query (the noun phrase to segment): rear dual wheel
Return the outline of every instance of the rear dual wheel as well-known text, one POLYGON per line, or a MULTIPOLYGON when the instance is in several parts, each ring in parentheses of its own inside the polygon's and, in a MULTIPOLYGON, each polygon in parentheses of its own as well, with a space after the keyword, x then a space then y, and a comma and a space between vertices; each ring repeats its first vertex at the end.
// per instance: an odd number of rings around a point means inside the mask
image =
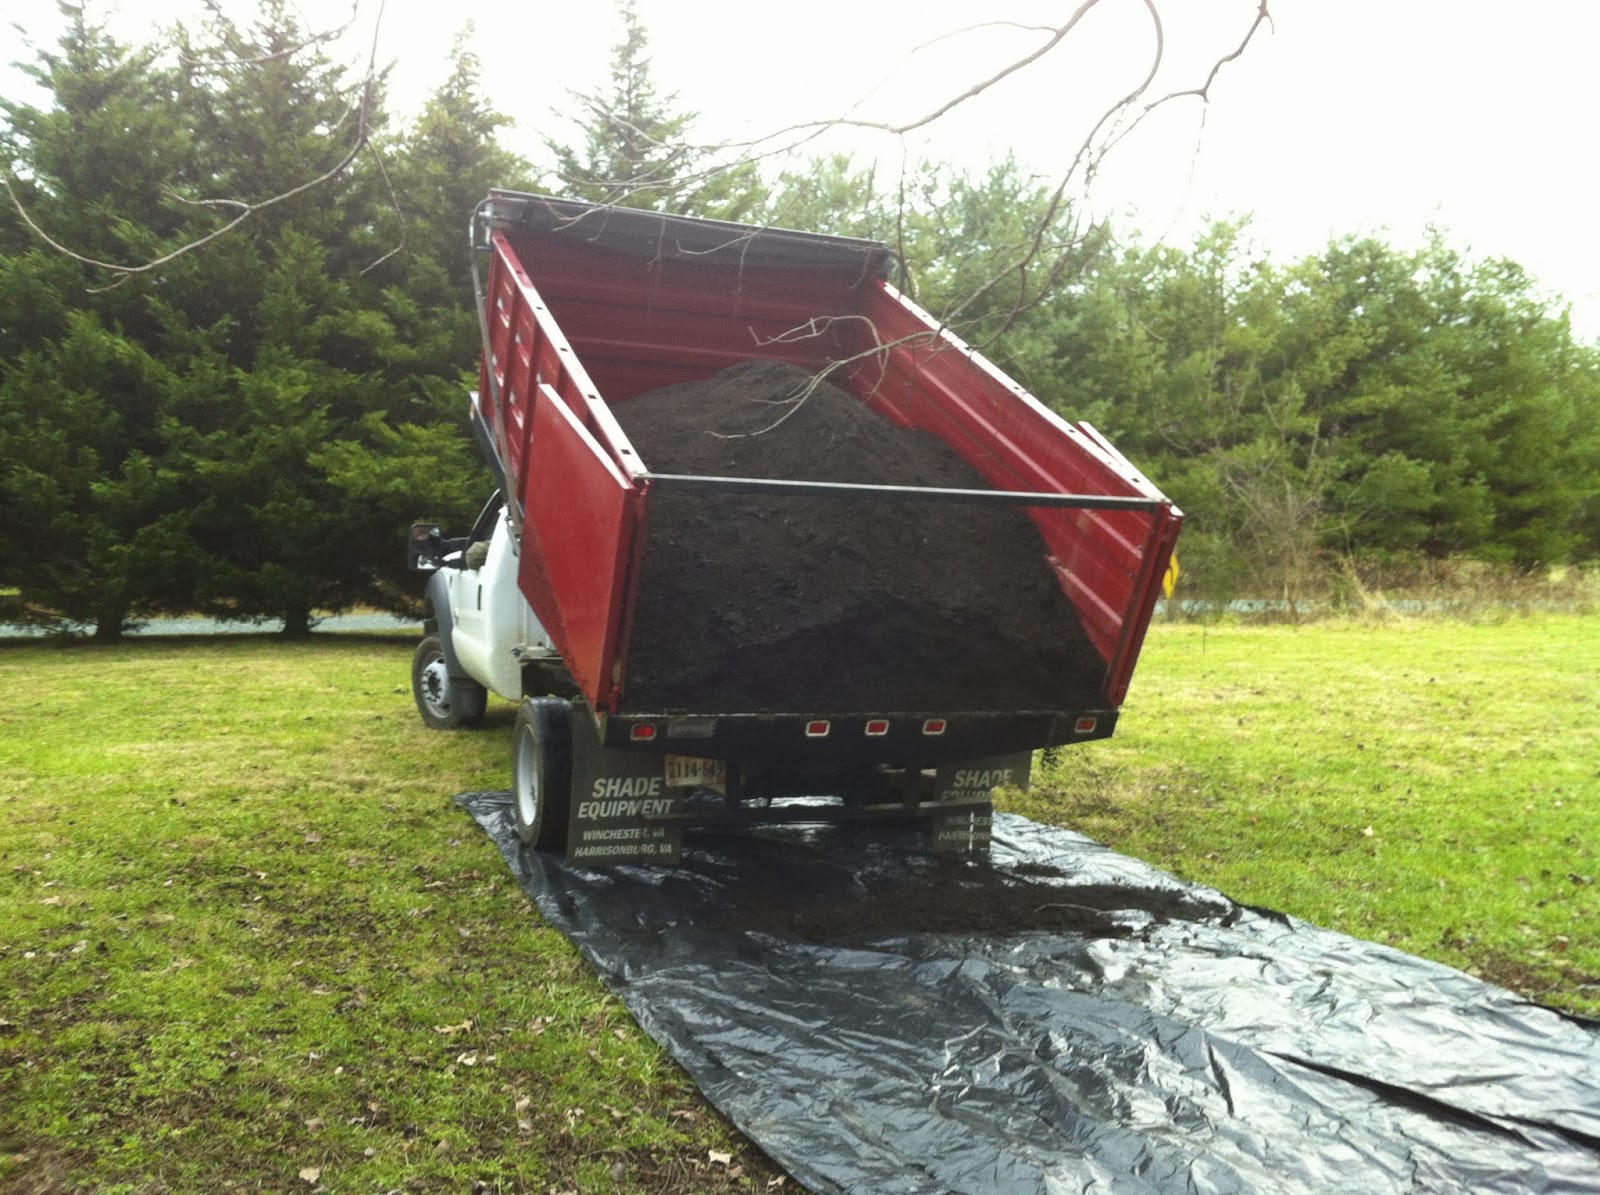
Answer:
POLYGON ((540 850, 559 851, 566 847, 571 797, 571 705, 557 698, 525 698, 518 712, 513 736, 513 804, 518 837, 525 844, 540 850))

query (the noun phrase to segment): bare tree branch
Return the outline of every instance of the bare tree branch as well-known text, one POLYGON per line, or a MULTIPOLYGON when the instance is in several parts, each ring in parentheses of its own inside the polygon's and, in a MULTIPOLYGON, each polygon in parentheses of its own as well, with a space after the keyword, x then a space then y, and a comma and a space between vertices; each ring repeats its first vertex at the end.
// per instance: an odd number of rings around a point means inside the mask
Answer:
POLYGON ((1008 28, 1027 32, 1053 34, 1057 27, 1048 25, 1036 25, 1003 19, 977 23, 940 34, 914 47, 912 53, 918 53, 943 42, 977 31, 993 28, 1008 28))
MULTIPOLYGON (((337 132, 353 114, 356 118, 356 136, 336 165, 308 180, 268 198, 253 202, 231 198, 191 199, 168 191, 169 198, 190 206, 228 208, 238 213, 233 219, 204 235, 187 242, 165 254, 137 265, 105 261, 77 252, 51 236, 33 218, 15 191, 9 172, 0 173, 0 183, 24 224, 50 248, 80 263, 121 276, 110 287, 98 288, 95 294, 119 285, 129 277, 150 273, 225 236, 255 216, 324 185, 342 175, 370 143, 371 133, 369 114, 377 83, 376 56, 386 0, 380 0, 373 28, 366 69, 359 86, 358 97, 332 131, 337 132)), ((315 38, 298 47, 294 52, 321 39, 315 38)))
MULTIPOLYGON (((1134 87, 1108 106, 1090 126, 1021 243, 997 248, 998 262, 985 280, 939 314, 939 333, 970 321, 972 312, 1008 283, 1017 288, 1010 301, 987 328, 983 341, 971 347, 983 352, 1003 337, 1032 306, 1049 294, 1085 262, 1099 222, 1085 223, 1072 214, 1069 196, 1075 187, 1089 188, 1107 156, 1156 110, 1187 97, 1209 105, 1211 88, 1226 66, 1242 56, 1263 24, 1270 25, 1269 0, 1259 0, 1254 19, 1235 48, 1212 63, 1202 83, 1146 100, 1166 58, 1166 36, 1157 0, 1141 0, 1151 23, 1153 42, 1148 68, 1134 87)), ((1067 36, 1099 0, 1084 0, 1064 25, 1052 28, 1045 44, 913 121, 898 125, 847 118, 798 124, 756 141, 739 143, 746 153, 741 161, 758 161, 773 154, 772 143, 786 134, 805 133, 794 145, 804 144, 823 130, 840 127, 872 129, 899 136, 924 127, 1047 54, 1067 36)), ((814 377, 812 386, 793 397, 794 406, 770 426, 744 435, 762 435, 788 420, 822 380, 838 370, 916 340, 930 340, 926 332, 886 343, 873 327, 873 346, 844 360, 831 363, 814 377)), ((815 320, 769 342, 776 343, 822 335, 822 326, 815 320)), ((904 262, 904 167, 903 163, 897 223, 904 262)))
POLYGON ((181 195, 171 190, 166 190, 162 193, 168 198, 182 204, 198 207, 228 207, 236 209, 248 209, 250 205, 243 201, 227 198, 193 199, 181 195))
POLYGON ((798 413, 810 396, 833 374, 864 360, 875 358, 880 362, 880 370, 886 372, 889 352, 895 348, 915 343, 938 344, 940 333, 936 330, 920 330, 886 342, 874 322, 866 316, 848 315, 817 319, 765 340, 757 339, 758 346, 799 341, 825 335, 838 323, 858 321, 865 324, 874 341, 873 346, 845 358, 832 361, 809 378, 806 385, 777 402, 790 408, 770 424, 754 431, 741 433, 708 433, 719 439, 741 439, 764 435, 774 430, 798 413))
POLYGON ((16 195, 10 177, 0 174, 0 180, 20 217, 34 234, 58 252, 81 263, 116 274, 137 275, 151 272, 222 237, 261 212, 301 195, 339 176, 355 159, 368 142, 369 133, 363 116, 358 137, 345 155, 335 166, 314 178, 262 201, 251 203, 235 200, 196 201, 238 206, 241 210, 235 218, 204 236, 194 239, 163 255, 138 265, 108 262, 80 254, 55 240, 36 223, 16 195))
MULTIPOLYGON (((261 65, 269 62, 287 59, 308 48, 336 40, 349 30, 357 18, 360 0, 353 0, 349 17, 342 25, 310 36, 298 43, 282 50, 248 59, 232 58, 207 58, 183 54, 179 54, 179 61, 188 66, 201 68, 214 67, 220 69, 261 65)), ((216 12, 216 5, 207 5, 216 12)))
POLYGON ((372 158, 389 194, 392 206, 397 218, 397 225, 399 236, 397 243, 385 253, 358 272, 363 277, 391 258, 404 251, 406 247, 406 224, 403 210, 380 149, 374 145, 369 147, 372 158))

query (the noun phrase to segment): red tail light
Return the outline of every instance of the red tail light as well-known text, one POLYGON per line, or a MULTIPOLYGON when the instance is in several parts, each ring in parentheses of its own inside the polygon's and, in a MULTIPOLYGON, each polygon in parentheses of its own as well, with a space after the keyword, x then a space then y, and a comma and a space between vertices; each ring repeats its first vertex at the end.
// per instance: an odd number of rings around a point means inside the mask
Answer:
POLYGON ((1078 718, 1074 725, 1075 732, 1081 734, 1085 734, 1093 732, 1097 726, 1097 717, 1087 716, 1078 718))
POLYGON ((938 718, 927 719, 923 724, 922 731, 924 735, 935 736, 944 734, 947 728, 947 720, 938 718))
POLYGON ((827 736, 831 728, 831 723, 826 720, 815 720, 807 723, 805 727, 805 736, 814 738, 827 736))
POLYGON ((635 741, 649 741, 655 739, 657 732, 657 726, 650 724, 635 724, 630 729, 630 738, 635 741))
POLYGON ((865 734, 870 737, 878 737, 885 736, 889 729, 889 721, 885 719, 868 720, 865 726, 865 734))

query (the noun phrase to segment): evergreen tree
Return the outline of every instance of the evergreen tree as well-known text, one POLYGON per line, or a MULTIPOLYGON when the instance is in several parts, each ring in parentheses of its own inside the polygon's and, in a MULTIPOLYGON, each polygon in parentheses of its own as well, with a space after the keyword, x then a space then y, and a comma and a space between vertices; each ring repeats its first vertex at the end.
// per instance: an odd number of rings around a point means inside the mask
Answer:
POLYGON ((573 94, 582 114, 578 121, 584 142, 579 149, 548 138, 546 143, 558 163, 553 190, 563 195, 609 204, 733 220, 759 219, 767 191, 753 163, 722 160, 716 153, 691 143, 687 136, 698 114, 674 109, 676 95, 661 96, 656 89, 648 53, 649 39, 632 0, 619 0, 617 7, 624 37, 613 48, 609 89, 573 94))
MULTIPOLYGON (((205 343, 186 348, 216 390, 189 389, 177 418, 182 453, 195 470, 192 536, 207 562, 203 605, 223 617, 279 617, 290 636, 308 632, 314 613, 361 603, 405 606, 404 531, 414 514, 462 518, 471 512, 469 469, 459 484, 424 484, 409 456, 394 467, 419 484, 416 509, 372 508, 373 480, 350 467, 351 455, 363 453, 368 473, 381 468, 386 451, 412 451, 417 434, 438 443, 442 470, 462 464, 465 368, 477 357, 465 278, 465 222, 483 179, 446 175, 476 153, 485 172, 501 169, 494 151, 471 143, 491 135, 497 120, 472 94, 476 65, 458 55, 457 72, 424 117, 417 146, 381 146, 394 165, 383 169, 375 143, 334 183, 275 207, 196 260, 169 302, 186 313, 169 324, 210 329, 205 343), (396 204, 401 194, 441 211, 458 196, 456 287, 449 266, 432 258, 443 236, 396 204), (451 111, 477 121, 448 128, 451 111)), ((350 78, 311 44, 281 2, 274 3, 244 29, 218 12, 194 40, 185 35, 182 60, 190 65, 184 99, 194 113, 209 175, 223 192, 259 199, 275 175, 279 186, 327 172, 349 153, 363 120, 377 142, 385 120, 373 80, 350 78)))
POLYGON ((118 639, 130 619, 185 604, 184 595, 196 564, 186 536, 183 484, 166 465, 159 429, 167 386, 166 370, 130 339, 104 327, 92 312, 72 312, 63 336, 6 361, 0 373, 0 505, 8 514, 0 523, 0 551, 6 564, 6 581, 22 591, 17 614, 25 621, 55 624, 60 621, 93 623, 98 639, 118 639))
MULTIPOLYGON (((409 368, 413 376, 458 379, 475 372, 480 348, 468 237, 468 219, 492 188, 532 189, 532 169, 525 160, 501 148, 494 138, 511 120, 493 109, 482 94, 478 59, 467 47, 470 23, 456 40, 447 78, 426 104, 413 127, 387 147, 389 171, 405 219, 405 250, 381 273, 388 286, 384 297, 401 342, 410 349, 409 368)), ((475 383, 464 380, 451 387, 437 418, 461 419, 463 390, 475 383)))
MULTIPOLYGON (((166 463, 161 433, 166 370, 146 345, 159 329, 147 301, 152 288, 145 279, 106 289, 104 272, 48 248, 9 210, 0 228, 6 255, 0 262, 0 506, 12 513, 0 528, 0 583, 20 589, 19 607, 29 616, 94 622, 98 638, 116 639, 129 618, 180 602, 181 579, 192 571, 181 560, 181 488, 166 463)), ((191 158, 192 142, 172 103, 176 79, 152 50, 119 44, 77 4, 60 5, 68 21, 58 44, 22 67, 51 98, 44 107, 0 99, 11 184, 35 223, 85 256, 117 261, 138 260, 184 236, 188 215, 166 197, 162 181, 191 158)))

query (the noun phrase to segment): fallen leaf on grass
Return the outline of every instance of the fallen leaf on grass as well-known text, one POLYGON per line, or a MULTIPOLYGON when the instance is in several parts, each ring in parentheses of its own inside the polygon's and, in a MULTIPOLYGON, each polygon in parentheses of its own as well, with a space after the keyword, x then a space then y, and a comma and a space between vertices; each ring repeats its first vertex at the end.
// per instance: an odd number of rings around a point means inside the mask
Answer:
POLYGON ((453 1025, 437 1025, 433 1027, 434 1032, 453 1037, 454 1034, 471 1030, 474 1024, 472 1018, 453 1025))
POLYGON ((77 941, 70 949, 70 953, 75 954, 81 954, 87 949, 88 943, 86 939, 77 941))
POLYGON ((40 900, 39 904, 50 906, 61 906, 64 900, 59 896, 50 896, 40 900))
POLYGON ((173 961, 171 965, 171 969, 179 970, 186 969, 195 965, 200 961, 198 958, 180 958, 173 961))
POLYGON ((325 1122, 323 1118, 319 1117, 313 1117, 304 1121, 305 1128, 312 1132, 317 1132, 321 1130, 325 1127, 325 1122))
POLYGON ((471 1067, 476 1066, 478 1062, 478 1055, 474 1052, 465 1052, 458 1055, 456 1059, 457 1063, 464 1066, 471 1067))
POLYGON ((322 1171, 320 1167, 306 1167, 299 1170, 298 1177, 310 1185, 315 1185, 319 1182, 322 1171))
POLYGON ((1374 827, 1368 824, 1361 832, 1364 837, 1373 837, 1375 833, 1374 827))
POLYGON ((732 1160, 732 1154, 728 1152, 710 1150, 708 1153, 708 1160, 711 1164, 727 1166, 731 1164, 732 1160))
POLYGON ((469 928, 462 926, 457 926, 457 933, 463 938, 469 938, 472 936, 472 932, 469 928))

